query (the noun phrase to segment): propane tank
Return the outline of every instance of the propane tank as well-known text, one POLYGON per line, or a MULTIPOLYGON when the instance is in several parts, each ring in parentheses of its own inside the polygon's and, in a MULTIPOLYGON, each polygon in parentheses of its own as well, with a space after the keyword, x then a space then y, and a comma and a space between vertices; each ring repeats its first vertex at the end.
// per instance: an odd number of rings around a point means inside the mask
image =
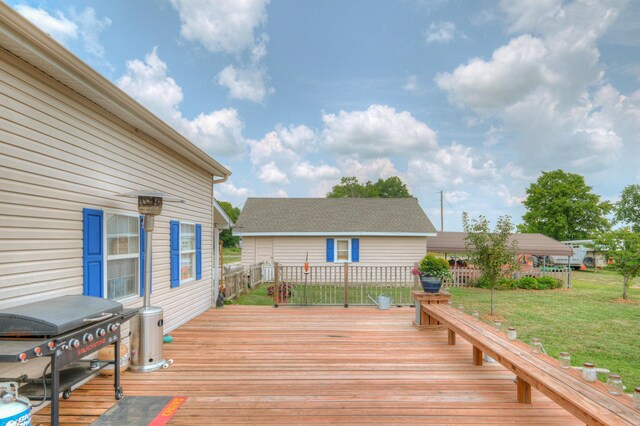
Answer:
POLYGON ((4 382, 0 384, 0 426, 31 426, 31 404, 27 398, 18 396, 18 386, 16 382, 4 382))

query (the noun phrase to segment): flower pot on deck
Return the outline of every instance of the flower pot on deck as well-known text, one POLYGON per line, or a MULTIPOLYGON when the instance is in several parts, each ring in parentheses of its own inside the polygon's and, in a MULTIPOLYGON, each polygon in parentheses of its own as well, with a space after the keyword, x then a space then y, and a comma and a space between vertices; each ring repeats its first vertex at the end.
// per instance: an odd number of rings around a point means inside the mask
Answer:
POLYGON ((425 293, 439 293, 442 283, 442 278, 438 277, 426 276, 421 276, 420 279, 421 284, 425 293))

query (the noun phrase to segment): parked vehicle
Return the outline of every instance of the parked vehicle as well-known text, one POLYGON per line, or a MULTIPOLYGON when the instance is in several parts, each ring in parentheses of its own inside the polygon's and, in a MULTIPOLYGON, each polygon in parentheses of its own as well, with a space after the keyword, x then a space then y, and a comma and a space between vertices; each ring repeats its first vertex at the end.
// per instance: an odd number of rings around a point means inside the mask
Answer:
POLYGON ((606 257, 602 253, 595 250, 592 240, 576 240, 572 241, 565 241, 561 243, 571 246, 573 250, 572 256, 553 256, 541 257, 541 263, 545 263, 548 265, 568 265, 575 269, 582 267, 583 265, 588 268, 601 267, 606 266, 606 257))

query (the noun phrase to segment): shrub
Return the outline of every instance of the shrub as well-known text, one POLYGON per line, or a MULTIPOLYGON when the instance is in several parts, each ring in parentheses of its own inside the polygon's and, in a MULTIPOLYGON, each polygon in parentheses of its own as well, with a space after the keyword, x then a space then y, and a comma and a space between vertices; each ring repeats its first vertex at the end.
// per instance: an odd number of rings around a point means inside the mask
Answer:
POLYGON ((554 278, 550 276, 545 276, 538 278, 538 282, 541 289, 549 289, 560 288, 562 284, 562 281, 554 278))
POLYGON ((515 279, 509 278, 500 278, 496 284, 496 289, 501 290, 511 290, 517 288, 517 282, 515 279))
POLYGON ((517 288, 526 289, 539 289, 539 283, 537 279, 533 277, 523 277, 518 280, 517 284, 517 288))
MULTIPOLYGON (((509 278, 500 278, 495 284, 495 290, 510 290, 516 288, 516 280, 509 278)), ((488 279, 484 277, 480 277, 476 283, 476 287, 481 288, 491 288, 491 284, 488 279)))

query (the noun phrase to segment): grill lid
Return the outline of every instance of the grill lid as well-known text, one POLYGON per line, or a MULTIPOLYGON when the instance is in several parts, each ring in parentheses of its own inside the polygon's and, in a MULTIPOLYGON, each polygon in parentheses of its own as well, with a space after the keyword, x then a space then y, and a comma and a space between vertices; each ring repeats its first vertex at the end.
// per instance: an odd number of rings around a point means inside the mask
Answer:
POLYGON ((92 296, 70 295, 28 304, 6 309, 0 311, 0 337, 53 336, 61 334, 92 323, 86 320, 100 318, 106 314, 117 314, 123 311, 122 304, 110 300, 92 296))

